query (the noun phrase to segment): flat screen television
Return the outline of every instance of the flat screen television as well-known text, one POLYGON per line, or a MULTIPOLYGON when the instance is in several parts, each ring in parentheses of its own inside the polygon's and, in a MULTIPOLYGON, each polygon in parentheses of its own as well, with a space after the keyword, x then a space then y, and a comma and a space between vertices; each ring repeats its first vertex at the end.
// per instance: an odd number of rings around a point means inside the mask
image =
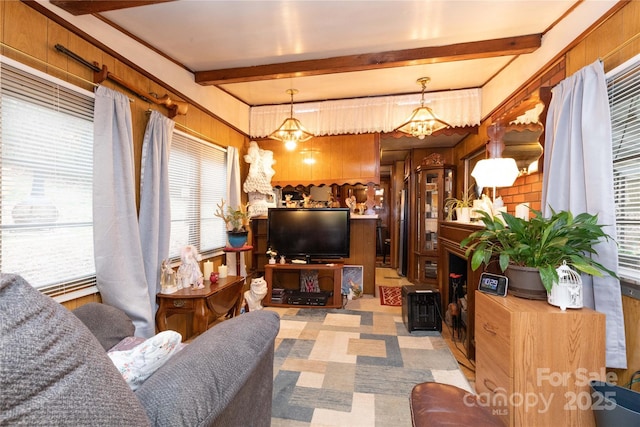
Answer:
POLYGON ((308 262, 315 260, 343 258, 348 258, 350 254, 350 210, 346 208, 269 208, 268 213, 268 245, 280 255, 284 255, 288 259, 304 259, 308 262))

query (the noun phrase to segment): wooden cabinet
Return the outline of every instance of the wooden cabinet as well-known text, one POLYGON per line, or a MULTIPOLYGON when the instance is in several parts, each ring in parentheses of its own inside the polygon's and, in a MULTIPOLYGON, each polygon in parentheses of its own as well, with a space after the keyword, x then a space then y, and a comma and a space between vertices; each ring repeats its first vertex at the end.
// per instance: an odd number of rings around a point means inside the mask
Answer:
POLYGON ((277 288, 287 290, 300 291, 300 274, 305 271, 312 271, 318 275, 318 284, 322 292, 329 294, 325 305, 303 304, 294 306, 309 308, 338 308, 342 307, 341 283, 343 264, 335 264, 269 264, 265 266, 265 278, 268 290, 262 304, 266 306, 288 307, 293 305, 286 302, 281 303, 272 301, 272 289, 277 288))
POLYGON ((363 265, 363 292, 366 294, 374 295, 375 291, 376 235, 377 218, 365 218, 361 217, 354 219, 352 218, 350 224, 350 254, 349 258, 344 259, 344 263, 350 265, 363 265))
MULTIPOLYGON (((340 261, 346 264, 359 265, 363 265, 363 293, 373 295, 375 291, 376 234, 377 218, 359 217, 350 221, 350 257, 340 261)), ((268 262, 268 257, 266 256, 267 244, 268 220, 266 216, 252 218, 252 244, 253 248, 252 255, 252 269, 257 276, 261 276, 265 275, 265 266, 268 262)))
POLYGON ((416 228, 416 235, 414 251, 415 261, 415 271, 413 276, 417 282, 432 285, 438 285, 438 245, 439 223, 446 215, 445 200, 454 194, 455 175, 453 166, 442 164, 440 156, 436 154, 425 158, 416 169, 416 205, 417 209, 416 228))
POLYGON ((283 142, 272 140, 261 140, 259 144, 260 148, 273 151, 275 162, 273 166, 275 173, 270 184, 277 187, 304 185, 357 184, 380 183, 380 147, 379 134, 360 134, 358 135, 342 135, 315 137, 303 144, 299 144, 298 148, 293 151, 285 150, 283 142))
POLYGON ((258 217, 253 217, 251 223, 251 244, 253 247, 251 261, 251 270, 257 277, 264 276, 264 267, 268 262, 269 257, 265 254, 268 248, 267 244, 268 220, 266 216, 260 216, 258 217))
POLYGON ((476 390, 483 402, 490 404, 494 413, 501 416, 507 426, 594 426, 595 422, 590 406, 591 402, 589 380, 605 380, 605 315, 587 308, 563 311, 543 301, 530 300, 509 296, 505 298, 493 296, 476 291, 476 321, 475 325, 476 349, 476 390))

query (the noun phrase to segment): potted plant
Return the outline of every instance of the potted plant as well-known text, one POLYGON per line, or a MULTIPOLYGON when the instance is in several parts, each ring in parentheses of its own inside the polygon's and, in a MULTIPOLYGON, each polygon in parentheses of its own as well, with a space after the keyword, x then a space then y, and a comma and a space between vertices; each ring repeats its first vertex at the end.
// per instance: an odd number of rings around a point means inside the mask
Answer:
POLYGON ((247 205, 240 205, 235 209, 230 206, 227 207, 225 212, 225 202, 223 199, 220 204, 217 205, 218 208, 215 213, 216 216, 224 220, 227 230, 227 234, 230 246, 233 247, 241 247, 246 244, 250 220, 250 215, 247 208, 247 205))
POLYGON ((472 269, 476 269, 482 264, 489 265, 493 257, 497 257, 499 266, 509 279, 509 291, 517 296, 533 299, 546 299, 554 284, 558 282, 558 273, 556 269, 564 263, 576 270, 590 275, 601 276, 605 273, 617 278, 616 274, 589 256, 595 253, 594 247, 600 240, 612 238, 603 231, 603 225, 597 224, 597 215, 582 213, 574 217, 570 211, 552 211, 551 217, 545 219, 540 211, 531 209, 535 216, 528 221, 503 212, 501 216, 504 223, 499 219, 485 212, 479 213, 486 227, 471 234, 461 242, 461 247, 467 247, 466 254, 471 260, 472 269), (530 278, 538 280, 535 284, 524 278, 513 276, 522 272, 530 278))
POLYGON ((447 220, 452 222, 454 210, 456 213, 456 219, 461 222, 470 222, 470 213, 475 197, 475 186, 471 186, 466 193, 462 193, 460 199, 453 197, 445 199, 445 210, 447 213, 447 220))

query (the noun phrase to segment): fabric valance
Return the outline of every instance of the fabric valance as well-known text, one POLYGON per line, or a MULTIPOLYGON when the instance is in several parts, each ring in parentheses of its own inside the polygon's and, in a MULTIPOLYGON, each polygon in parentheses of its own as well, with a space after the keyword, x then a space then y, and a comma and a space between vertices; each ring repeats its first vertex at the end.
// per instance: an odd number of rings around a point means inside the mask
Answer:
MULTIPOLYGON (((337 100, 294 104, 294 117, 300 120, 305 127, 316 136, 386 132, 391 132, 411 115, 412 111, 420 105, 420 94, 405 95, 337 100)), ((481 89, 467 89, 454 91, 434 92, 425 94, 425 105, 429 106, 440 118, 455 127, 476 126, 480 124, 481 114, 481 89)), ((290 104, 252 107, 250 113, 250 134, 252 138, 266 137, 281 125, 290 114, 290 104)))

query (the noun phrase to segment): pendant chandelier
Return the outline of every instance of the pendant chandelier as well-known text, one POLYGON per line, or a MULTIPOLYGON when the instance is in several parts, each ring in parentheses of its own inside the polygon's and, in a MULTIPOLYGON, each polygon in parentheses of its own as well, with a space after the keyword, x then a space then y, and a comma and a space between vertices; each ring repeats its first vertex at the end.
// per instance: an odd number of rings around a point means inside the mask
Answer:
POLYGON ((281 141, 284 143, 287 150, 295 150, 297 143, 307 141, 313 137, 314 135, 306 130, 299 120, 293 117, 293 95, 299 92, 295 89, 289 89, 285 92, 291 96, 291 101, 290 114, 289 118, 285 119, 279 128, 270 134, 269 138, 281 141))
POLYGON ((422 139, 441 129, 451 126, 447 123, 436 116, 434 112, 428 107, 424 105, 424 98, 426 86, 430 81, 430 77, 421 77, 416 82, 422 86, 422 93, 420 107, 415 109, 407 121, 395 129, 395 130, 417 138, 422 139))

